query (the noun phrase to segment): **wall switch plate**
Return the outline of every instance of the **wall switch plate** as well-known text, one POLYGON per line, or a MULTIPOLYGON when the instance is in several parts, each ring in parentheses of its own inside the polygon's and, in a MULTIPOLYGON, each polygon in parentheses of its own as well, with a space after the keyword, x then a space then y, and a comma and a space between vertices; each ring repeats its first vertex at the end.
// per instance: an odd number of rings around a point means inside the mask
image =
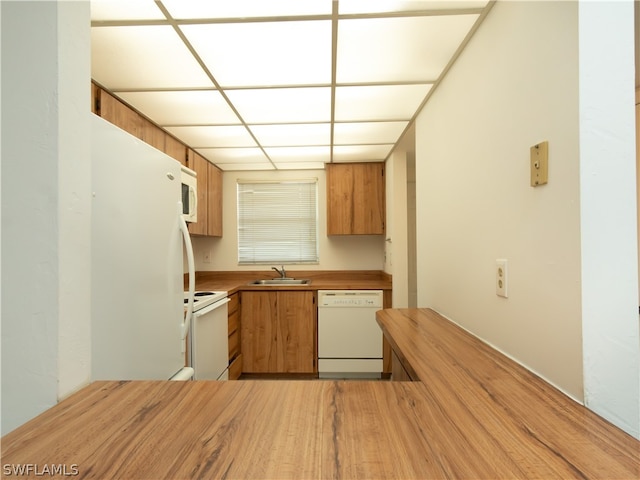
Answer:
POLYGON ((531 177, 530 181, 532 187, 536 187, 548 183, 548 141, 545 141, 530 147, 530 165, 531 177))
POLYGON ((506 259, 496 259, 496 276, 495 281, 496 295, 506 298, 508 297, 507 268, 508 263, 506 259))

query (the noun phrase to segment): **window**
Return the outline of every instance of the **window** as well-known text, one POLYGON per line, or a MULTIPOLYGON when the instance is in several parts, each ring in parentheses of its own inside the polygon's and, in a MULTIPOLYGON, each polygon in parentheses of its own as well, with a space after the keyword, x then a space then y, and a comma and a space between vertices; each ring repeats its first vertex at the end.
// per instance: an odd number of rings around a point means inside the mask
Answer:
POLYGON ((318 263, 317 230, 317 179, 273 182, 238 181, 237 190, 238 216, 238 256, 240 264, 267 264, 280 263, 285 264, 318 263))

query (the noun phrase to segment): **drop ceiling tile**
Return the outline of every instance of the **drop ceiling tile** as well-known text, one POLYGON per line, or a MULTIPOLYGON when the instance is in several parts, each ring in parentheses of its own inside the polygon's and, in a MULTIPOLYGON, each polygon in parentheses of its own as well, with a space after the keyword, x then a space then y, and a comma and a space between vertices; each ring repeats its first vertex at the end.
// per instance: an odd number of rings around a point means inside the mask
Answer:
POLYGON ((185 143, 193 148, 214 147, 255 147, 256 143, 244 126, 170 126, 165 129, 185 143))
POLYGON ((183 0, 164 0, 163 3, 172 16, 177 19, 200 18, 245 18, 264 17, 309 15, 332 14, 332 0, 287 0, 272 1, 256 0, 208 1, 191 2, 183 0))
POLYGON ((391 151, 393 144, 389 144, 387 145, 370 145, 348 146, 335 146, 333 150, 333 161, 337 163, 346 162, 384 161, 391 151))
POLYGON ((275 166, 273 164, 266 162, 268 163, 245 163, 228 163, 216 164, 220 169, 224 171, 250 171, 271 170, 275 170, 275 166))
POLYGON ((118 96, 158 124, 162 126, 173 125, 231 125, 241 123, 236 115, 218 91, 212 90, 204 90, 200 91, 124 92, 117 93, 118 96))
POLYGON ((285 88, 263 89, 233 90, 226 91, 227 95, 247 124, 257 124, 329 122, 331 114, 331 89, 327 87, 307 87, 303 88, 285 88))
POLYGON ((433 85, 391 85, 369 86, 345 86, 336 88, 335 120, 339 122, 350 121, 385 120, 410 120, 433 85))
POLYGON ((382 13, 391 12, 401 12, 432 10, 466 9, 475 8, 480 9, 485 7, 489 1, 485 0, 457 0, 453 2, 450 0, 439 1, 421 0, 388 0, 384 2, 367 0, 340 0, 339 5, 339 14, 346 14, 382 13))
POLYGON ((238 164, 248 163, 255 164, 266 163, 270 164, 269 160, 264 154, 260 148, 254 147, 256 148, 198 148, 196 151, 215 164, 227 164, 231 163, 238 164))
POLYGON ((283 86, 295 84, 328 84, 331 80, 331 22, 327 20, 304 21, 240 23, 205 25, 185 25, 180 27, 219 84, 224 87, 243 86, 283 86))
POLYGON ((363 123, 359 122, 349 123, 336 123, 334 127, 334 144, 339 145, 368 144, 384 144, 395 143, 408 125, 407 121, 401 122, 371 122, 363 123))
POLYGON ((323 170, 326 162, 298 162, 292 163, 282 162, 278 162, 275 164, 278 170, 323 170))
POLYGON ((274 163, 283 162, 293 163, 300 162, 326 162, 330 161, 330 146, 323 146, 321 147, 275 147, 265 148, 265 150, 274 163))
POLYGON ((212 83, 181 40, 170 26, 119 26, 115 27, 92 27, 91 32, 92 78, 110 90, 127 89, 190 88, 199 87, 213 87, 212 83))
POLYGON ((165 19, 165 17, 157 6, 153 0, 139 0, 135 1, 127 0, 91 0, 90 4, 92 21, 127 20, 144 20, 165 19))
POLYGON ((316 145, 330 145, 330 123, 315 123, 313 124, 288 124, 266 125, 249 125, 249 127, 261 144, 266 147, 316 145))
POLYGON ((439 76, 479 15, 451 15, 441 16, 356 19, 340 20, 338 27, 337 83, 435 81, 439 76))

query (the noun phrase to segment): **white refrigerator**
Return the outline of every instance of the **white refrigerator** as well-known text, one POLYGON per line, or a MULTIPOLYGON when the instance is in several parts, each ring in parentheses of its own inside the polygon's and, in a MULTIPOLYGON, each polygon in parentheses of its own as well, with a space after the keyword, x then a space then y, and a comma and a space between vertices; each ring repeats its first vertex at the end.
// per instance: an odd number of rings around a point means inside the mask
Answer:
POLYGON ((185 334, 183 268, 183 246, 190 242, 181 213, 181 164, 170 157, 95 115, 92 115, 92 258, 91 290, 92 380, 136 380, 151 379, 166 380, 185 373, 185 334))

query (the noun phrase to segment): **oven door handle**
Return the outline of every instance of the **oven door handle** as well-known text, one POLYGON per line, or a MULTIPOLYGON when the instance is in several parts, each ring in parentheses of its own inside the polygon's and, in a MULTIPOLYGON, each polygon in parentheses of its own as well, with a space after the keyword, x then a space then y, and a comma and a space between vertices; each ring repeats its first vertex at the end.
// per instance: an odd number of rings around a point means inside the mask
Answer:
POLYGON ((226 304, 231 300, 227 297, 225 298, 217 301, 212 304, 197 311, 193 314, 195 318, 199 317, 200 316, 205 315, 226 304))

